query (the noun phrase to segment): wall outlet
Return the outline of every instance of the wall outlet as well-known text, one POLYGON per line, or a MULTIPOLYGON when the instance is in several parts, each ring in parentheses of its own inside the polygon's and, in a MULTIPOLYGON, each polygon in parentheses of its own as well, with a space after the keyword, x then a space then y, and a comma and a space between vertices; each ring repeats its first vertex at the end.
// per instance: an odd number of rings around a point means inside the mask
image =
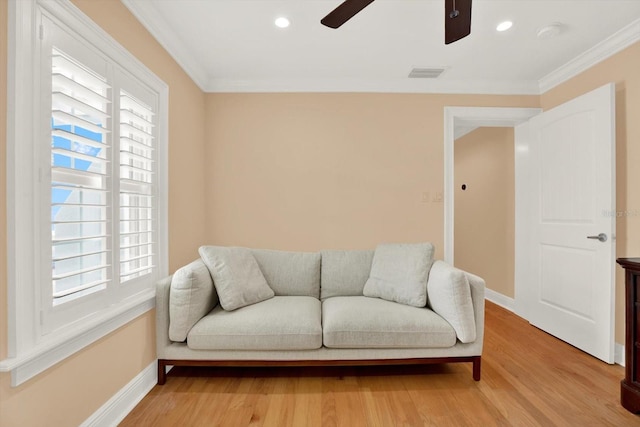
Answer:
POLYGON ((442 202, 443 200, 443 192, 441 191, 439 191, 435 193, 433 198, 433 202, 442 202))
POLYGON ((430 196, 429 192, 423 192, 421 198, 421 202, 424 203, 428 203, 430 200, 430 196))

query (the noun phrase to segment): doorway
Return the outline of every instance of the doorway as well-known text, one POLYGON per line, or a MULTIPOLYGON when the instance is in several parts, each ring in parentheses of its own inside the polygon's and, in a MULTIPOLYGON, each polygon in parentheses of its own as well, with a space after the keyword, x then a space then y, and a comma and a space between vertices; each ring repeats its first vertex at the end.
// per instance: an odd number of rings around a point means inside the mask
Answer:
POLYGON ((444 241, 444 257, 446 262, 454 265, 454 170, 454 144, 457 128, 459 136, 462 129, 470 130, 480 127, 514 127, 525 122, 543 111, 538 108, 503 108, 481 107, 445 107, 444 116, 444 163, 445 174, 444 187, 444 226, 445 230, 444 241))
MULTIPOLYGON (((444 243, 445 261, 454 266, 454 247, 455 243, 454 232, 454 203, 455 199, 454 146, 456 136, 460 136, 481 127, 502 128, 515 128, 541 113, 541 108, 464 107, 445 107, 444 116, 444 155, 445 159, 444 202, 444 226, 445 230, 444 243)), ((497 302, 526 319, 525 308, 516 303, 517 300, 504 297, 495 291, 492 295, 497 302)), ((516 179, 515 186, 518 187, 518 143, 526 142, 520 137, 515 139, 515 167, 516 179)), ((517 228, 522 225, 516 221, 515 228, 515 247, 521 244, 519 240, 523 234, 523 230, 517 228)), ((524 214, 521 209, 526 209, 526 204, 515 201, 515 217, 524 214)), ((515 276, 514 293, 517 293, 518 280, 515 276)), ((516 275, 520 272, 516 271, 516 275)))
POLYGON ((479 127, 456 138, 454 146, 454 256, 457 267, 482 277, 490 287, 485 290, 487 297, 492 301, 513 310, 515 254, 515 170, 514 127, 479 127))
MULTIPOLYGON (((599 213, 615 210, 615 93, 613 84, 608 84, 545 112, 535 109, 483 108, 445 108, 445 260, 454 265, 454 205, 456 191, 454 177, 454 145, 456 128, 472 129, 476 126, 515 127, 514 157, 515 181, 515 253, 514 296, 511 309, 534 325, 608 363, 612 363, 614 356, 613 325, 615 248, 611 237, 615 232, 615 220, 599 213)), ((491 250, 491 235, 485 242, 487 250, 491 250)))

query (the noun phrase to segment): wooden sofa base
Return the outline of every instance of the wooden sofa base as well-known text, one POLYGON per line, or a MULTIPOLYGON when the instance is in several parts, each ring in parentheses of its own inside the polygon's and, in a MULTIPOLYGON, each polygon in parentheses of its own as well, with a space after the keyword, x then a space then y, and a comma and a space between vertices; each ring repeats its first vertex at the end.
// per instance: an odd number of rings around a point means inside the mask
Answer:
POLYGON ((284 367, 315 366, 359 366, 382 365, 399 365, 432 364, 473 362, 473 379, 480 382, 481 376, 481 356, 463 357, 424 358, 402 359, 351 360, 289 360, 285 361, 229 360, 180 360, 158 359, 158 385, 163 385, 166 381, 166 366, 226 367, 267 367, 271 366, 284 367))

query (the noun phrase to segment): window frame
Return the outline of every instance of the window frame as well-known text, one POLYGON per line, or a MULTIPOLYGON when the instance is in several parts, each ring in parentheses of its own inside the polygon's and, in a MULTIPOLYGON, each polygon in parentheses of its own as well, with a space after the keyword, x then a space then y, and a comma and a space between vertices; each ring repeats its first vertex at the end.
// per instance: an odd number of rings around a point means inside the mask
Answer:
POLYGON ((11 386, 17 386, 151 309, 155 306, 155 280, 168 275, 168 86, 136 58, 68 0, 9 0, 8 20, 7 157, 7 233, 8 358, 0 362, 0 372, 11 372, 11 386), (40 271, 49 260, 43 260, 41 246, 48 240, 40 211, 48 207, 42 197, 42 176, 48 172, 41 165, 36 142, 49 139, 51 130, 32 125, 44 115, 51 116, 51 106, 42 101, 40 50, 42 35, 41 17, 43 13, 54 19, 67 29, 86 41, 99 52, 141 82, 158 96, 157 127, 157 145, 158 263, 156 275, 137 293, 124 297, 78 322, 71 322, 72 326, 45 333, 43 326, 42 290, 43 286, 40 271))

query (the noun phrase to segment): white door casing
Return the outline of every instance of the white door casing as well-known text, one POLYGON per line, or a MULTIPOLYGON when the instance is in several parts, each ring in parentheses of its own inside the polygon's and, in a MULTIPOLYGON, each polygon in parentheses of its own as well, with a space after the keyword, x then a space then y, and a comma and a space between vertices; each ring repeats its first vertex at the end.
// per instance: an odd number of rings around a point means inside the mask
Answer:
POLYGON ((526 315, 531 324, 608 363, 614 363, 615 243, 615 85, 609 84, 530 119, 528 126, 529 189, 529 218, 530 232, 530 265, 527 284, 521 288, 525 291, 526 315), (607 236, 604 242, 587 236, 596 236, 602 233, 607 236))

